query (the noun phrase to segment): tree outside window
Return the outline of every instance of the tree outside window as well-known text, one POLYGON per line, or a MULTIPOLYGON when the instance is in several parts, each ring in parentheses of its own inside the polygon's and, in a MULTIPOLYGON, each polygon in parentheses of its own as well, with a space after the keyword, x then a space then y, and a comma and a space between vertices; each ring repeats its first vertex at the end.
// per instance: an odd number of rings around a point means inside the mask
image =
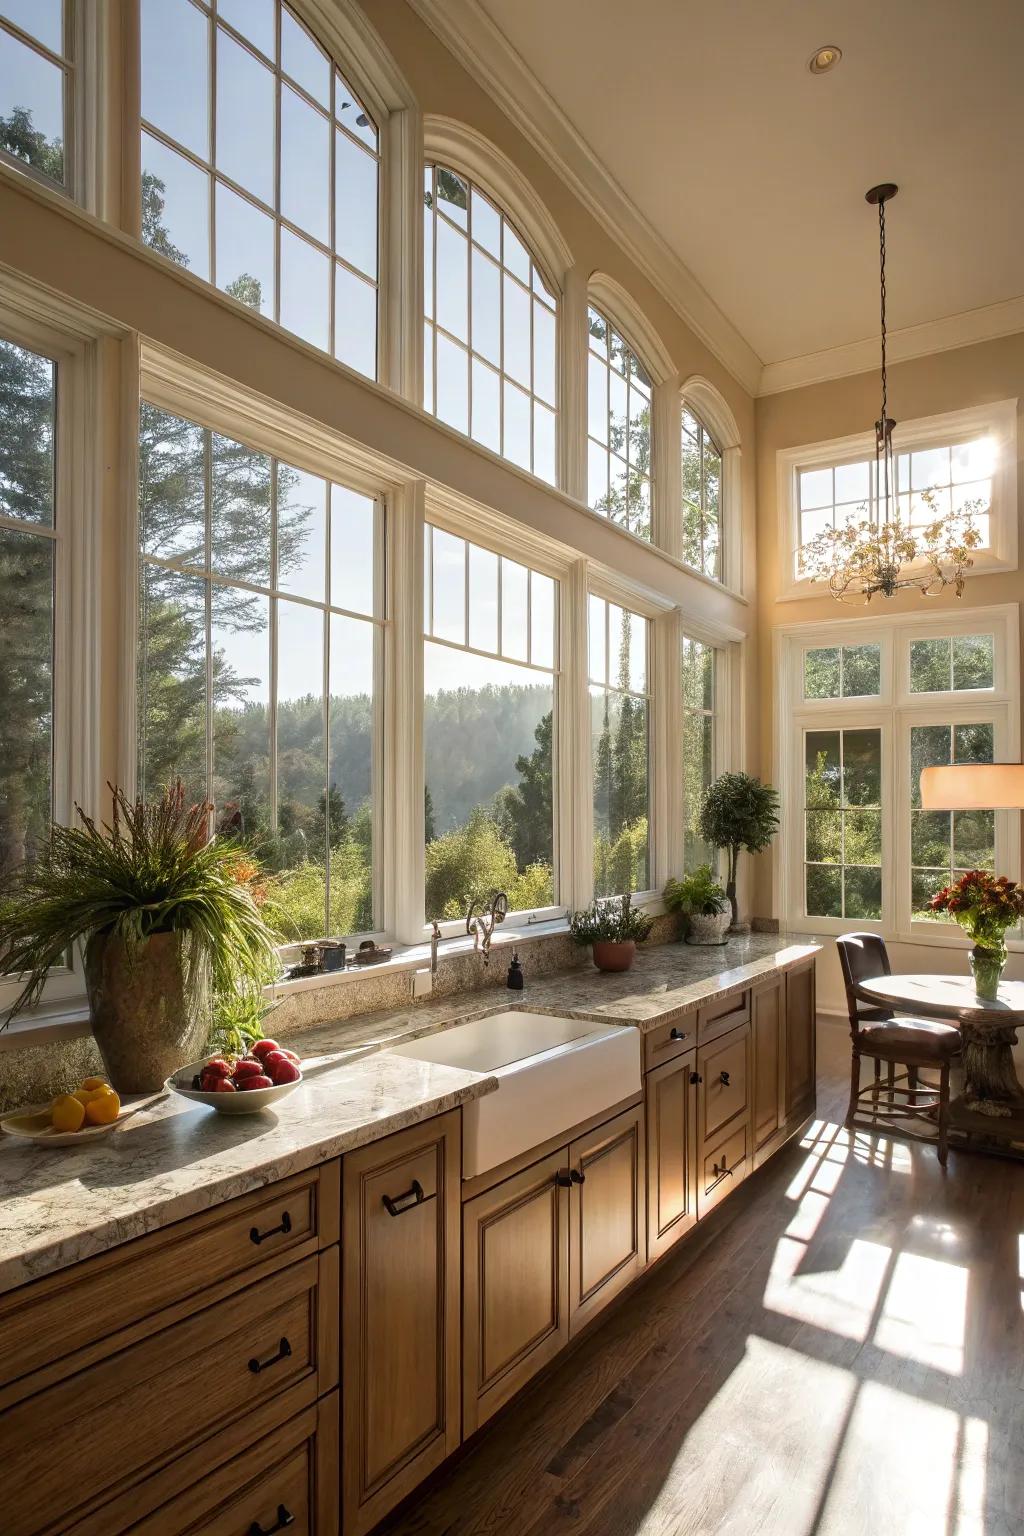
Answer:
POLYGON ((589 599, 589 672, 591 709, 594 833, 594 893, 599 897, 641 892, 650 889, 649 766, 648 620, 596 595, 589 599))

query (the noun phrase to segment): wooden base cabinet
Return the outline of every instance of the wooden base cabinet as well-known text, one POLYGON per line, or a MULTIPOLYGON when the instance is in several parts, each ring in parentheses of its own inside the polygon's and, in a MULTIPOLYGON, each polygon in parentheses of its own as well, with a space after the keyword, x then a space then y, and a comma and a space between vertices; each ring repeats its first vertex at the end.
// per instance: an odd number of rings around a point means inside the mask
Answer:
POLYGON ((697 1215, 703 1217, 738 1185, 750 1170, 749 1084, 750 1024, 743 1025, 699 1048, 696 1056, 697 1088, 698 1182, 697 1215))
POLYGON ((816 981, 814 960, 795 966, 785 973, 786 993, 786 1121, 798 1121, 804 1119, 814 1111, 816 1096, 816 981))
POLYGON ((573 1338, 604 1306, 639 1274, 646 1264, 646 1210, 644 1110, 642 1101, 572 1143, 569 1149, 570 1201, 570 1307, 569 1330, 573 1338))
POLYGON ((347 1536, 363 1536, 460 1444, 460 1212, 461 1116, 456 1110, 348 1154, 343 1160, 342 1280, 343 1528, 347 1536))
POLYGON ((468 1437, 562 1349, 569 1339, 569 1223, 570 1179, 567 1149, 562 1149, 469 1201, 463 1206, 463 1430, 468 1437))
POLYGON ((779 975, 753 989, 751 1014, 752 1058, 751 1129, 754 1166, 759 1166, 776 1148, 776 1142, 785 1133, 786 1121, 786 977, 779 975))
POLYGON ((648 1072, 645 1079, 647 1158, 647 1245, 649 1262, 666 1252, 697 1221, 697 1175, 695 1051, 691 1051, 648 1072))

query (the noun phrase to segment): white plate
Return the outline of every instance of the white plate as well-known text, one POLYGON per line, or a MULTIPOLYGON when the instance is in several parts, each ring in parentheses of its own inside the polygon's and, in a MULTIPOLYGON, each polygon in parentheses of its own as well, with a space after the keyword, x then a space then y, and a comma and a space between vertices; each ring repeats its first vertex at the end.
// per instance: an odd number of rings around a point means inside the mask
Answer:
POLYGON ((57 1132, 50 1122, 50 1112, 49 1107, 35 1111, 21 1111, 0 1119, 0 1128, 7 1134, 51 1147, 78 1145, 89 1139, 105 1135, 115 1130, 123 1121, 126 1115, 123 1108, 117 1120, 108 1124, 83 1126, 78 1132, 57 1132))
POLYGON ((165 1081, 165 1088, 189 1100, 210 1106, 220 1113, 231 1115, 253 1113, 265 1107, 269 1107, 295 1090, 302 1083, 301 1068, 298 1080, 270 1087, 229 1093, 212 1093, 192 1088, 192 1079, 212 1057, 207 1057, 181 1068, 165 1081))

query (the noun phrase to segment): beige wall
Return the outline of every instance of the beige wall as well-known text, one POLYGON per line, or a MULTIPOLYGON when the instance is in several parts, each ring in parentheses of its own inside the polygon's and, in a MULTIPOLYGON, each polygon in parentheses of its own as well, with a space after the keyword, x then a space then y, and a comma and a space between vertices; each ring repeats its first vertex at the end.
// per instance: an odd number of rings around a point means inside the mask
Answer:
MULTIPOLYGON (((772 634, 777 625, 865 616, 863 607, 840 605, 827 596, 785 601, 779 599, 782 573, 781 520, 777 500, 776 455, 780 450, 870 430, 879 410, 879 379, 873 372, 761 398, 757 402, 758 644, 761 711, 760 773, 772 777, 776 736, 788 723, 773 719, 772 634)), ((901 363, 889 369, 890 411, 900 421, 1012 398, 1024 402, 1024 333, 901 363)), ((1017 571, 970 578, 961 603, 974 605, 1024 602, 1024 574, 1017 571)), ((757 862, 756 910, 771 911, 772 864, 770 854, 757 862)), ((822 966, 823 1000, 839 1005, 838 967, 830 953, 822 966)), ((901 946, 908 951, 899 968, 943 969, 942 957, 934 950, 910 955, 911 946, 901 946)), ((923 599, 911 591, 882 602, 887 612, 919 611, 923 599)), ((928 605, 956 612, 959 600, 948 589, 928 605)), ((1024 465, 1018 461, 1019 515, 1024 511, 1024 465)), ((1024 448, 1024 411, 1018 406, 1018 455, 1024 448)), ((962 969, 962 957, 951 950, 950 968, 962 969)), ((1024 555, 1024 532, 1018 538, 1024 555)))

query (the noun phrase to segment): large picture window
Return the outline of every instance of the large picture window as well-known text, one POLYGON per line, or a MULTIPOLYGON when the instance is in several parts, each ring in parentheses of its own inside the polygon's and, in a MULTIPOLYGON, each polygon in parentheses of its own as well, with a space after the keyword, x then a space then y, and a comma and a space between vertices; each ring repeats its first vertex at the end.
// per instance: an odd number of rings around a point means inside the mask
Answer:
POLYGON ((426 167, 424 194, 424 407, 445 423, 549 483, 556 482, 557 382, 557 303, 531 253, 506 215, 476 185, 447 167, 436 165, 426 167))
POLYGON ((0 158, 9 158, 45 180, 63 187, 69 183, 68 126, 70 119, 73 68, 70 55, 70 8, 65 0, 0 0, 0 158))
POLYGON ((647 541, 652 538, 652 491, 651 420, 652 380, 640 360, 603 314, 592 307, 588 309, 588 498, 590 507, 608 516, 610 520, 647 541))
POLYGON ((504 890, 514 911, 539 911, 555 900, 554 824, 557 649, 557 585, 553 578, 435 526, 427 525, 425 578, 424 717, 426 875, 425 910, 427 920, 465 917, 469 905, 504 890))
POLYGON ((882 750, 880 729, 807 730, 804 737, 805 915, 852 919, 882 919, 882 750))
POLYGON ((0 646, 0 877, 34 854, 48 833, 54 806, 54 587, 58 529, 55 500, 55 437, 56 365, 48 359, 0 337, 0 611, 3 615, 3 642, 0 646))
POLYGON ((689 873, 702 864, 717 865, 717 851, 701 837, 699 822, 703 798, 718 773, 716 742, 717 727, 718 649, 714 646, 684 635, 682 639, 682 733, 684 836, 684 870, 689 873))
POLYGON ((268 893, 283 938, 299 939, 371 930, 375 925, 373 877, 376 687, 382 641, 380 615, 381 509, 370 497, 145 403, 140 430, 140 606, 138 672, 138 779, 140 792, 150 796, 179 777, 192 799, 212 801, 215 826, 244 835, 269 870, 268 893))
POLYGON ((142 238, 150 246, 312 344, 372 378, 377 375, 379 152, 378 126, 331 58, 282 0, 142 0, 142 238))
POLYGON ((650 888, 650 839, 648 619, 592 593, 589 600, 589 670, 593 782, 594 892, 599 897, 643 892, 650 888))

